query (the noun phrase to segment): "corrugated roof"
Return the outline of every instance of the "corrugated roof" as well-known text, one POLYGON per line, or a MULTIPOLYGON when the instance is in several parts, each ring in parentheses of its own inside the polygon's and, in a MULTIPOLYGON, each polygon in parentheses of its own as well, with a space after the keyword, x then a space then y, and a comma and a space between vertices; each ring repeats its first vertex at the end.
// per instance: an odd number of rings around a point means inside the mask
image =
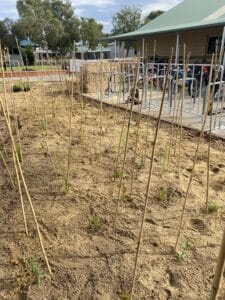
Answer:
POLYGON ((147 24, 137 30, 132 32, 111 37, 107 40, 120 39, 128 39, 133 37, 151 35, 159 33, 168 32, 179 31, 191 29, 195 29, 214 26, 225 25, 225 0, 184 0, 184 1, 147 24))

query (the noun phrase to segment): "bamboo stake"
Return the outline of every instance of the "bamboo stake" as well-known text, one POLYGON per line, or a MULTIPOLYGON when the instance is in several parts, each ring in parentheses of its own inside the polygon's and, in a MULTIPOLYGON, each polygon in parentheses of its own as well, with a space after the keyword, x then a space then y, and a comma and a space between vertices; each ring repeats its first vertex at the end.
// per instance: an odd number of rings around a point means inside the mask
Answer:
POLYGON ((219 253, 219 256, 218 256, 216 269, 212 285, 211 292, 209 300, 216 300, 220 285, 221 280, 223 275, 225 258, 225 229, 223 233, 222 241, 219 253))
POLYGON ((184 44, 183 47, 183 74, 182 91, 181 105, 180 110, 180 124, 179 141, 178 159, 178 178, 180 175, 180 169, 181 151, 182 135, 183 123, 183 105, 185 96, 185 92, 186 74, 186 44, 184 44))
MULTIPOLYGON (((9 119, 7 115, 8 115, 7 102, 6 103, 6 107, 7 111, 5 111, 5 109, 2 98, 0 96, 0 106, 9 134, 13 150, 15 154, 17 164, 22 181, 32 212, 35 224, 39 239, 41 248, 49 273, 52 274, 51 270, 45 250, 42 239, 42 237, 37 219, 30 194, 26 183, 21 165, 16 148, 15 140, 14 139, 11 128, 9 119)), ((3 65, 1 45, 0 46, 0 55, 2 68, 3 76, 3 83, 5 87, 5 79, 3 65)), ((4 89, 4 94, 6 100, 6 89, 4 89)))
POLYGON ((134 154, 133 159, 134 159, 132 169, 131 177, 130 192, 130 198, 132 195, 133 189, 134 175, 135 165, 137 154, 138 145, 139 137, 139 133, 141 121, 142 114, 141 113, 141 103, 142 103, 144 94, 144 85, 143 87, 141 101, 138 105, 138 113, 139 111, 138 117, 136 129, 136 133, 135 146, 134 154))
MULTIPOLYGON (((178 243, 181 233, 182 226, 183 224, 184 214, 189 193, 190 188, 192 181, 194 173, 195 165, 196 165, 197 157, 201 140, 204 132, 204 128, 205 126, 207 113, 209 108, 210 98, 210 94, 208 95, 207 104, 207 108, 205 111, 202 126, 198 140, 194 158, 193 163, 192 170, 190 175, 186 193, 185 196, 184 203, 183 201, 182 213, 180 219, 179 227, 178 228, 178 232, 175 245, 175 252, 177 249, 178 243)), ((210 84, 212 77, 212 73, 214 58, 214 53, 212 56, 210 72, 209 80, 209 84, 210 84)))
MULTIPOLYGON (((208 140, 207 159, 207 176, 206 193, 206 212, 208 212, 209 194, 210 176, 210 167, 211 149, 211 144, 212 126, 213 107, 214 99, 213 101, 215 89, 215 83, 219 73, 219 66, 217 66, 217 69, 215 73, 214 71, 213 85, 212 87, 210 101, 211 101, 210 105, 211 107, 209 112, 210 116, 209 130, 208 135, 208 140)), ((215 65, 217 65, 217 59, 218 47, 218 43, 217 41, 216 50, 215 65)), ((221 61, 222 57, 219 57, 219 61, 221 61)), ((222 56, 222 53, 221 54, 222 56)))
POLYGON ((13 159, 15 171, 16 172, 17 184, 19 194, 20 198, 22 211, 24 223, 26 236, 27 234, 28 236, 28 230, 26 216, 24 207, 24 203, 21 187, 19 175, 17 165, 14 151, 12 151, 13 155, 13 159))
POLYGON ((127 154, 127 150, 129 137, 130 128, 132 115, 134 101, 136 88, 139 75, 139 67, 140 57, 137 61, 136 67, 136 71, 134 85, 132 96, 132 98, 130 110, 128 123, 127 128, 125 144, 124 151, 123 161, 122 165, 122 169, 120 179, 118 195, 117 199, 114 221, 113 227, 115 231, 115 229, 117 218, 117 216, 119 205, 121 198, 121 191, 123 182, 124 172, 127 154))
POLYGON ((15 188, 15 185, 13 181, 12 176, 7 164, 2 151, 0 149, 0 156, 5 167, 7 172, 10 179, 10 181, 12 188, 15 188))
MULTIPOLYGON (((69 139, 68 150, 67 161, 67 165, 65 177, 65 192, 68 193, 69 191, 69 177, 70 173, 71 155, 72 147, 71 143, 72 139, 72 114, 73 104, 74 88, 74 84, 72 84, 71 90, 70 103, 69 120, 69 139)), ((74 59, 75 53, 75 43, 74 41, 73 55, 73 59, 74 59)), ((73 71, 72 78, 72 83, 74 78, 74 73, 73 71)))
POLYGON ((171 53, 170 55, 168 67, 166 73, 165 84, 163 89, 163 93, 160 107, 159 114, 157 120, 156 128, 154 137, 152 150, 151 157, 149 172, 148 180, 146 190, 145 198, 144 209, 142 217, 140 230, 139 234, 138 243, 135 260, 135 264, 133 272, 132 282, 131 295, 131 300, 133 299, 134 293, 134 289, 135 285, 137 268, 142 244, 142 240, 144 227, 145 220, 148 206, 148 199, 151 181, 153 168, 154 164, 155 151, 156 147, 160 124, 163 108, 166 93, 166 89, 168 81, 171 64, 173 53, 173 49, 171 49, 171 53))
MULTIPOLYGON (((144 165, 147 157, 148 141, 149 130, 151 121, 150 110, 150 100, 152 97, 153 82, 154 78, 154 74, 152 74, 152 80, 150 82, 149 101, 148 118, 147 123, 145 143, 146 143, 145 151, 144 156, 144 165)), ((156 50, 157 41, 155 40, 154 39, 153 54, 153 59, 152 64, 153 62, 153 67, 155 66, 155 62, 156 50)), ((146 83, 147 95, 148 93, 148 78, 146 83)), ((157 78, 157 90, 158 88, 159 78, 157 78)))

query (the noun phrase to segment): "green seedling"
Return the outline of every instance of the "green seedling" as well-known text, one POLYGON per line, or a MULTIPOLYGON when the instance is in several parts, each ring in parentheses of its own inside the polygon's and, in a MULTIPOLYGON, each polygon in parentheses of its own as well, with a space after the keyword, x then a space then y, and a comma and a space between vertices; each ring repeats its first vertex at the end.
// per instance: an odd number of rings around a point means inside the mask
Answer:
POLYGON ((121 292, 120 295, 120 299, 123 300, 130 300, 131 298, 129 294, 130 293, 125 292, 121 292))
POLYGON ((166 188, 161 188, 159 194, 159 199, 162 201, 166 201, 167 199, 167 193, 166 188))
POLYGON ((125 202, 129 202, 133 200, 132 199, 128 194, 122 194, 121 199, 122 200, 125 202))
POLYGON ((94 215, 92 218, 91 223, 92 230, 93 229, 96 231, 100 230, 102 228, 102 224, 100 219, 98 215, 94 215))
POLYGON ((167 172, 168 171, 168 167, 169 153, 168 145, 165 145, 164 149, 163 150, 162 159, 161 157, 162 169, 163 173, 167 172))
POLYGON ((18 143, 16 146, 16 151, 19 161, 22 162, 22 149, 20 145, 18 143))
POLYGON ((192 248, 191 244, 187 241, 185 241, 185 242, 181 244, 181 248, 179 252, 177 253, 177 257, 179 261, 186 261, 188 258, 188 253, 191 248, 192 248))
POLYGON ((145 163, 145 161, 143 157, 142 157, 138 166, 138 168, 140 171, 143 167, 144 169, 145 163))
POLYGON ((219 208, 217 204, 216 203, 211 201, 211 202, 208 203, 208 205, 207 209, 208 213, 213 214, 213 213, 217 213, 219 208))
POLYGON ((39 128, 42 130, 46 130, 46 122, 44 120, 40 120, 39 124, 39 128))
POLYGON ((114 178, 116 179, 121 178, 123 174, 122 170, 118 169, 114 170, 114 178))
POLYGON ((99 161, 101 157, 101 153, 95 153, 95 160, 98 161, 99 161))
POLYGON ((27 262, 26 263, 26 267, 29 272, 34 279, 35 281, 35 283, 40 284, 42 279, 44 278, 45 274, 44 269, 43 271, 42 265, 39 258, 35 257, 33 258, 32 258, 27 262))

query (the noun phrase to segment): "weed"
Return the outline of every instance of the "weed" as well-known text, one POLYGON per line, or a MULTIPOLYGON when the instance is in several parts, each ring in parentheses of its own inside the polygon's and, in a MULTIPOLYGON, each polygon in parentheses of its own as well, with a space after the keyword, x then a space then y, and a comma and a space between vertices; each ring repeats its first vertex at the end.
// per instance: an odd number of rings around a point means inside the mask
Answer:
POLYGON ((40 284, 41 280, 44 278, 45 274, 44 269, 43 271, 42 265, 39 258, 37 257, 33 257, 27 262, 26 263, 26 267, 27 269, 35 280, 35 283, 40 284))
POLYGON ((92 230, 93 229, 96 231, 100 230, 102 228, 102 224, 100 219, 98 215, 94 215, 92 218, 91 223, 92 230))
POLYGON ((188 252, 192 247, 192 245, 187 241, 185 241, 185 242, 181 244, 181 247, 180 252, 177 253, 177 257, 179 261, 186 261, 188 257, 188 252))
POLYGON ((22 162, 22 149, 20 145, 18 143, 16 146, 16 151, 19 161, 22 162))
POLYGON ((219 208, 217 204, 216 203, 211 201, 211 202, 208 203, 208 205, 207 209, 208 213, 213 214, 213 213, 217 213, 219 208))

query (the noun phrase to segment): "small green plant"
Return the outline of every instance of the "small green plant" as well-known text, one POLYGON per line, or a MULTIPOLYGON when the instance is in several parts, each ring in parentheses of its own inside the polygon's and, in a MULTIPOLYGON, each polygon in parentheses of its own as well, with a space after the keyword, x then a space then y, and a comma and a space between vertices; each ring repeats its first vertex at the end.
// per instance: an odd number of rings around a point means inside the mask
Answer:
POLYGON ((94 229, 96 231, 100 230, 102 228, 102 224, 100 219, 98 215, 94 215, 91 220, 91 225, 92 229, 94 229))
POLYGON ((114 170, 114 178, 116 179, 121 178, 123 174, 122 170, 118 169, 114 170))
POLYGON ((166 201, 167 199, 167 192, 166 187, 165 189, 164 187, 160 189, 159 195, 159 199, 162 201, 166 201))
POLYGON ((145 165, 145 161, 143 157, 142 156, 139 164, 138 163, 138 168, 139 170, 143 169, 145 165))
POLYGON ((121 200, 125 202, 129 202, 132 201, 132 197, 129 195, 125 193, 123 193, 121 197, 121 200))
POLYGON ((181 244, 180 251, 177 253, 177 257, 179 261, 186 261, 188 258, 188 252, 192 247, 192 245, 187 241, 185 241, 185 242, 181 244))
POLYGON ((44 269, 43 271, 42 265, 39 258, 37 257, 33 257, 27 262, 26 263, 26 267, 29 272, 34 279, 35 279, 35 283, 40 284, 41 280, 44 278, 45 274, 44 269))
POLYGON ((122 291, 120 294, 120 299, 123 300, 130 300, 131 298, 128 292, 122 291))
POLYGON ((95 156, 95 160, 98 161, 99 161, 101 157, 101 153, 97 153, 96 151, 95 156))
POLYGON ((14 84, 12 88, 13 90, 13 92, 18 92, 22 91, 22 88, 20 84, 14 84))
POLYGON ((39 124, 39 128, 42 130, 46 130, 46 122, 44 120, 40 120, 39 124))
POLYGON ((162 169, 163 173, 167 172, 168 170, 169 153, 168 145, 166 144, 163 150, 162 159, 161 157, 162 169))
POLYGON ((22 149, 20 145, 18 143, 16 146, 16 151, 19 161, 22 162, 22 149))
POLYGON ((219 208, 217 204, 216 203, 211 201, 211 202, 208 203, 208 205, 207 209, 208 213, 213 214, 213 213, 217 213, 219 208))

